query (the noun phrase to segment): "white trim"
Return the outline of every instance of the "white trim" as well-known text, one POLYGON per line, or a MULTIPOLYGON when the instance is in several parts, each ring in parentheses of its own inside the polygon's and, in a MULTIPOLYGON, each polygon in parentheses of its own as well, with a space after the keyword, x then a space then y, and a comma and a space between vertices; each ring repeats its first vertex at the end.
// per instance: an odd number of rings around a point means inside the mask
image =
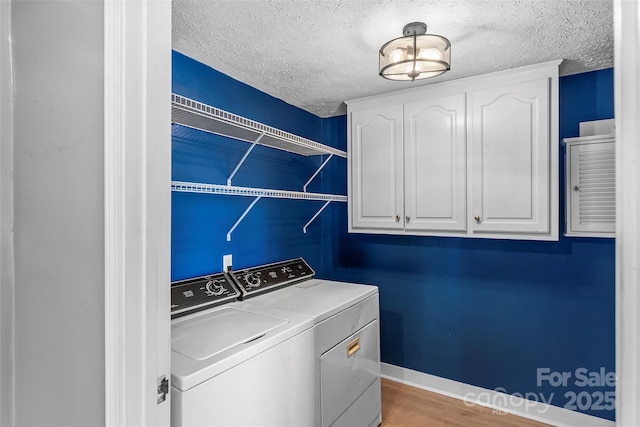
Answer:
POLYGON ((106 426, 152 425, 156 426, 169 425, 169 399, 159 405, 156 401, 157 377, 170 375, 170 168, 171 3, 167 0, 144 0, 132 2, 104 0, 105 66, 104 88, 105 98, 105 309, 105 422, 106 426))
POLYGON ((611 421, 539 402, 528 400, 524 398, 455 381, 381 362, 381 373, 382 377, 398 382, 464 401, 469 406, 477 405, 491 408, 498 411, 515 415, 559 427, 612 427, 616 424, 611 421))
POLYGON ((104 127, 105 137, 104 141, 105 229, 105 422, 107 426, 119 426, 126 425, 125 411, 128 391, 125 385, 126 320, 124 311, 126 290, 125 271, 125 234, 124 227, 125 209, 124 166, 126 113, 125 108, 125 77, 122 71, 125 61, 123 28, 125 17, 125 6, 123 2, 106 0, 104 6, 104 58, 105 64, 104 87, 104 127))
POLYGON ((13 203, 13 79, 11 44, 11 1, 1 0, 0 5, 0 243, 0 382, 0 425, 15 425, 15 377, 14 362, 15 358, 14 345, 15 338, 14 323, 14 292, 15 284, 14 280, 13 203))
POLYGON ((640 5, 637 1, 614 0, 615 55, 614 78, 615 83, 616 149, 616 204, 617 208, 616 229, 616 348, 617 394, 616 419, 619 426, 640 426, 640 331, 640 291, 638 287, 640 280, 640 207, 638 203, 640 196, 640 150, 638 146, 640 139, 640 123, 637 119, 640 115, 640 85, 637 80, 640 73, 640 5))

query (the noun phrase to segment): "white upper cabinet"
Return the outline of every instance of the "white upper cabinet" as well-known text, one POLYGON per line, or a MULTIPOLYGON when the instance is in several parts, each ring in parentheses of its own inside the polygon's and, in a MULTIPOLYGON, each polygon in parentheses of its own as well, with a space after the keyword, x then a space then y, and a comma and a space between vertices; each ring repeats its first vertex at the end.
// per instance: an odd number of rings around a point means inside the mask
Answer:
POLYGON ((453 95, 404 104, 404 136, 405 224, 405 230, 466 231, 466 165, 465 98, 464 94, 453 95))
POLYGON ((558 61, 461 80, 440 83, 348 102, 349 231, 354 232, 544 240, 558 240, 558 61))
POLYGON ((471 165, 473 200, 471 213, 473 217, 473 233, 534 233, 549 234, 550 228, 549 192, 550 188, 549 159, 550 152, 549 135, 549 79, 542 78, 536 80, 469 92, 471 130, 469 139, 472 159, 471 165))
POLYGON ((372 229, 402 229, 403 205, 403 127, 402 104, 355 112, 351 116, 350 126, 351 130, 349 172, 350 181, 349 186, 349 211, 352 215, 350 224, 353 228, 372 229))

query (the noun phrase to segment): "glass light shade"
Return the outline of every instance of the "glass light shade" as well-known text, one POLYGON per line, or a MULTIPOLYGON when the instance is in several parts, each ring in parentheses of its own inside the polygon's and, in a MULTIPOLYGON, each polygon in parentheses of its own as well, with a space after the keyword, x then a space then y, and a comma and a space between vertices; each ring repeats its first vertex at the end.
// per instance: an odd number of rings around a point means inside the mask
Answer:
POLYGON ((432 77, 442 74, 450 69, 450 49, 451 45, 448 39, 437 35, 424 34, 398 38, 390 41, 381 47, 379 53, 379 76, 392 80, 399 80, 410 81, 432 77))

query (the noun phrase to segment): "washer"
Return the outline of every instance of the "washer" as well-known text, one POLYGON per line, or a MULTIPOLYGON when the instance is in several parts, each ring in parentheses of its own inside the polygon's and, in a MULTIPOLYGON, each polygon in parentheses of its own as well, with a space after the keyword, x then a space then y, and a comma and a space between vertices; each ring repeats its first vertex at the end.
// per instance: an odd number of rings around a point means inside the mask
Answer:
POLYGON ((378 288, 374 286, 314 279, 315 273, 302 257, 291 260, 240 270, 230 273, 242 293, 241 299, 257 305, 313 317, 316 409, 315 427, 341 427, 378 426, 381 422, 379 327, 378 323, 379 313, 378 288))
POLYGON ((312 426, 315 421, 315 396, 313 391, 315 379, 313 319, 307 315, 236 301, 240 293, 223 273, 172 283, 172 384, 171 423, 172 427, 211 426, 254 426, 290 427, 312 426))

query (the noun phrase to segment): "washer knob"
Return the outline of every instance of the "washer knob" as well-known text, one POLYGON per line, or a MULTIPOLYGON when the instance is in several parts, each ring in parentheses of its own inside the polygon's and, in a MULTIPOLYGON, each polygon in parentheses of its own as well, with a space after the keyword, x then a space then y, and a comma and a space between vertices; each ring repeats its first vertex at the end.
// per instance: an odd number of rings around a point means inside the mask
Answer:
POLYGON ((224 286, 223 286, 219 280, 210 280, 206 285, 206 289, 207 293, 211 296, 218 296, 222 294, 225 290, 224 286))

